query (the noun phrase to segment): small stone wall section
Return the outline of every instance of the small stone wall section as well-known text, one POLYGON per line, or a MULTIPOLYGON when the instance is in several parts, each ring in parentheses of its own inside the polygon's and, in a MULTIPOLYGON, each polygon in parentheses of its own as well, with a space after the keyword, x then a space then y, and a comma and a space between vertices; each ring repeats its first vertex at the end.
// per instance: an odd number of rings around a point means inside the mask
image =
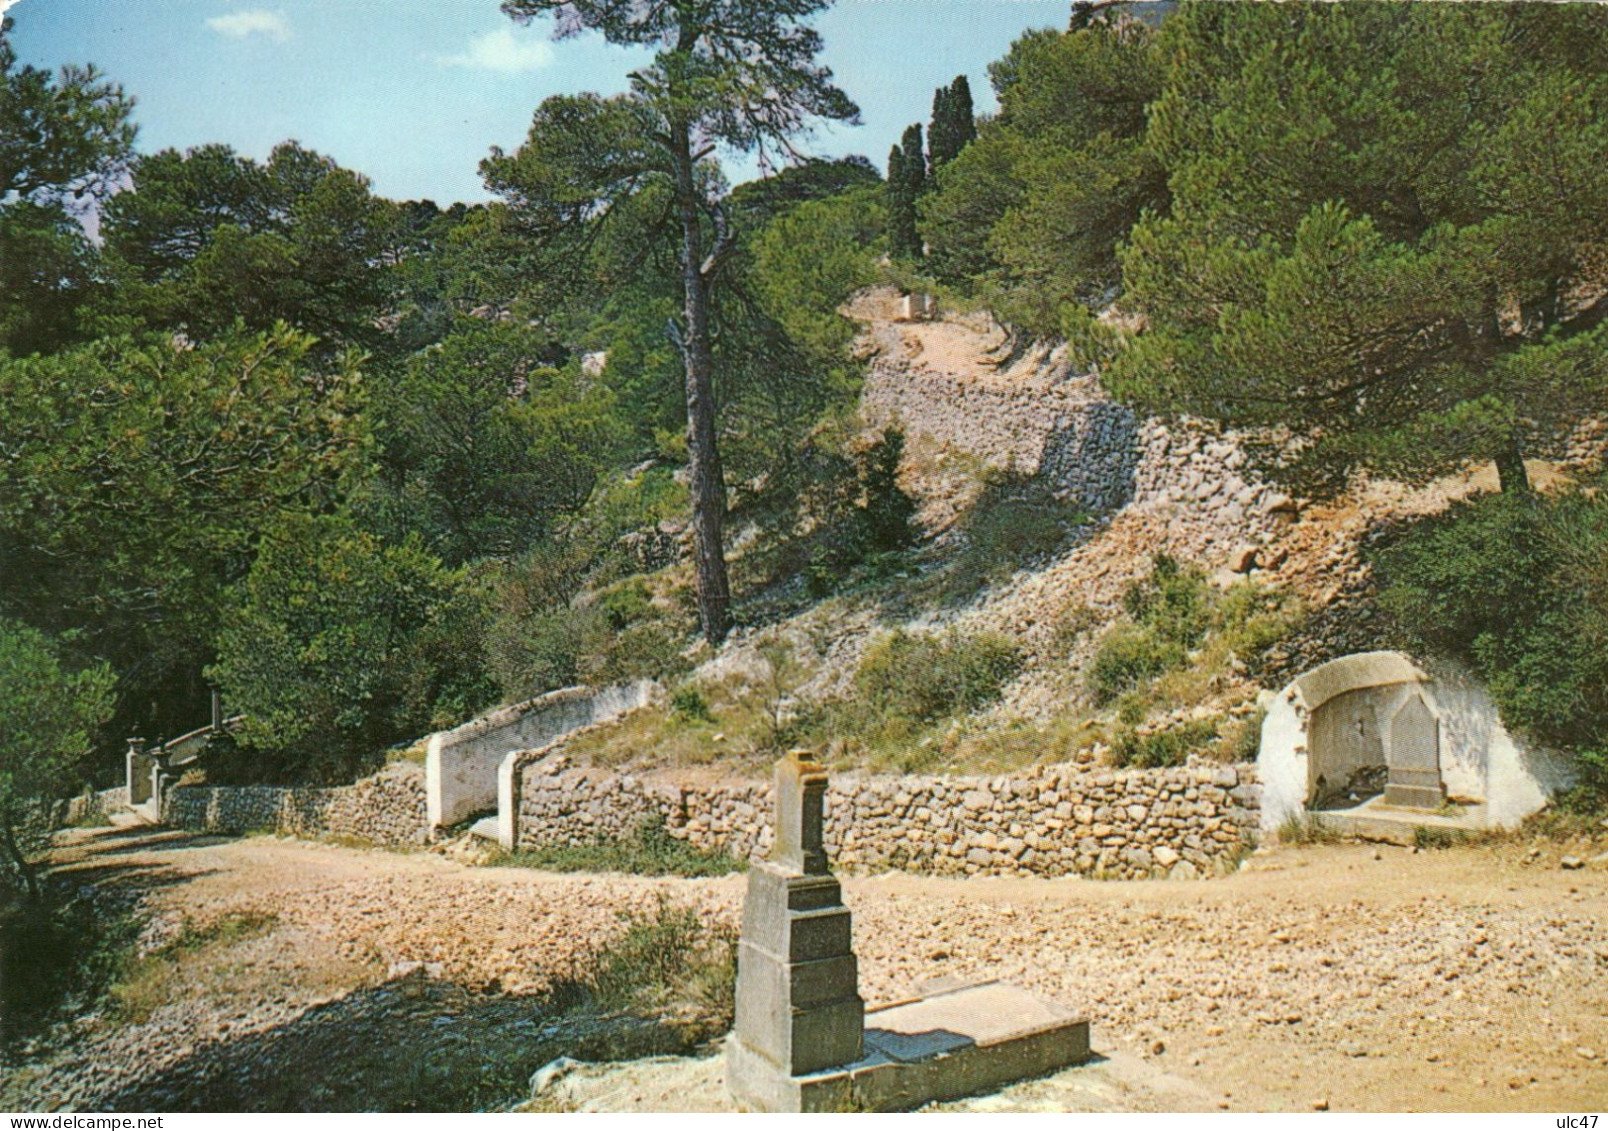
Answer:
POLYGON ((162 816, 163 823, 192 830, 236 834, 258 830, 309 838, 329 836, 355 839, 386 847, 415 847, 429 842, 423 768, 411 763, 392 763, 377 774, 349 785, 330 788, 263 786, 175 787, 165 794, 162 816))
MULTIPOLYGON (((826 837, 835 865, 853 871, 893 869, 934 874, 1190 878, 1224 873, 1255 843, 1260 795, 1253 766, 1195 762, 1187 766, 1140 770, 1095 770, 1071 765, 1040 768, 1028 776, 983 778, 925 776, 836 778, 828 792, 826 837)), ((771 835, 771 786, 760 783, 672 786, 592 768, 571 768, 561 753, 524 766, 520 801, 519 848, 574 844, 628 837, 650 817, 662 820, 670 834, 703 848, 750 859, 769 851, 771 835)))
POLYGON ((118 786, 99 791, 87 791, 58 804, 54 823, 58 826, 75 824, 93 819, 103 818, 110 813, 128 807, 128 791, 126 786, 118 786))
POLYGON ((70 798, 47 802, 25 803, 17 829, 19 838, 25 841, 40 841, 63 827, 102 818, 111 812, 126 808, 128 793, 126 787, 119 786, 99 791, 86 791, 70 798))

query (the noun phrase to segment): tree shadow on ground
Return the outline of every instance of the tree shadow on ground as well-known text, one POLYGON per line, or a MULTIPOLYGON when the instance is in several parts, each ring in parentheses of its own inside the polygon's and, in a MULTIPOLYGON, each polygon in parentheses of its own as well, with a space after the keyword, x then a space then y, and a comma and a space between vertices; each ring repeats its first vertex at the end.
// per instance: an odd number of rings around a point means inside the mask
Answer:
POLYGON ((1040 565, 1088 540, 1099 528, 1079 506, 1056 496, 1051 484, 1041 477, 1005 472, 991 472, 977 497, 958 520, 952 532, 956 542, 945 554, 942 566, 926 575, 906 592, 921 602, 953 609, 976 599, 984 590, 1007 580, 1020 569, 1040 565))
POLYGON ((633 1017, 587 1014, 584 989, 566 985, 542 995, 487 994, 413 974, 350 993, 268 1030, 201 1043, 176 1062, 158 1063, 137 1082, 97 1099, 99 1109, 165 1112, 464 1111, 503 1110, 528 1098, 532 1072, 560 1056, 597 1061, 689 1052, 688 1044, 674 1026, 633 1017))

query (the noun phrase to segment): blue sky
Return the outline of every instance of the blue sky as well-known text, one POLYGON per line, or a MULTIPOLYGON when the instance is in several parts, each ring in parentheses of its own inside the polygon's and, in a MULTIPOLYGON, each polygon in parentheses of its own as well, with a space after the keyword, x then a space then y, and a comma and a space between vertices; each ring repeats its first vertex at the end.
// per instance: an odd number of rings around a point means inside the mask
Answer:
MULTIPOLYGON (((441 203, 487 199, 475 167, 491 146, 518 147, 535 106, 549 94, 587 90, 616 92, 647 55, 611 47, 592 35, 555 43, 542 23, 523 28, 502 15, 492 0, 12 0, 13 43, 23 61, 41 66, 92 61, 136 97, 142 152, 220 142, 260 159, 278 142, 290 137, 370 176, 378 193, 398 199, 428 197, 441 203)), ((906 124, 929 117, 933 88, 967 73, 981 111, 994 108, 985 70, 1027 28, 1065 26, 1070 0, 840 0, 816 21, 826 43, 823 59, 864 112, 862 127, 818 132, 806 151, 826 156, 863 152, 880 166, 906 124)), ((735 180, 752 174, 752 167, 731 167, 735 180)))

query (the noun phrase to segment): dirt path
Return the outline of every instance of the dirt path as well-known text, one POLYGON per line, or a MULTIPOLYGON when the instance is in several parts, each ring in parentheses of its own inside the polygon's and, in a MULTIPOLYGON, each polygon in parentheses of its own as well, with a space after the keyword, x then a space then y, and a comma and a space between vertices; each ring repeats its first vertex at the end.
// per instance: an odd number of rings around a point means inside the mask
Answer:
MULTIPOLYGON (((864 996, 872 1003, 906 995, 931 976, 1010 977, 1087 1011, 1106 1062, 965 1104, 992 1110, 1184 1110, 1223 1105, 1239 1110, 1469 1110, 1591 1110, 1608 1103, 1608 870, 1561 871, 1551 848, 1534 857, 1511 845, 1416 854, 1361 846, 1294 849, 1253 857, 1248 869, 1224 881, 1115 883, 876 876, 848 880, 864 996)), ((744 881, 553 875, 518 869, 471 868, 433 854, 398 854, 268 838, 227 839, 96 829, 77 833, 62 862, 84 878, 141 891, 157 936, 228 917, 269 917, 267 931, 203 954, 144 1018, 115 1025, 86 1019, 70 1047, 13 1067, 0 1087, 0 1107, 91 1110, 136 1100, 159 1107, 276 1103, 252 1081, 288 1062, 313 1064, 294 1099, 301 1103, 367 1064, 421 1032, 438 1033, 445 1053, 473 1058, 485 1041, 532 1049, 542 1021, 535 991, 580 972, 626 911, 650 909, 663 896, 735 922, 744 881)), ((663 1094, 695 1107, 714 1106, 720 1090, 683 1082, 663 1094)), ((614 1085, 611 1104, 632 1106, 630 1085, 614 1085)), ((709 1075, 710 1066, 676 1065, 675 1072, 709 1075)))

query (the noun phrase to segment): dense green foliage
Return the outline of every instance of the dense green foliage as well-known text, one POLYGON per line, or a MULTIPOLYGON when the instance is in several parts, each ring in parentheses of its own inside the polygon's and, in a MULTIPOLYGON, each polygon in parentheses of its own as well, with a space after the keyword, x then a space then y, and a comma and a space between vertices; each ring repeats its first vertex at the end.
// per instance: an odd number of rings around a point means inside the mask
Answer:
POLYGON ((1600 402, 1607 385, 1597 248, 1608 231, 1608 175, 1598 157, 1608 143, 1608 13, 1589 6, 1539 7, 1520 4, 1457 11, 1434 6, 1310 6, 1273 20, 1253 8, 1188 8, 1165 34, 1182 59, 1151 108, 1148 143, 1170 174, 1172 213, 1137 225, 1124 258, 1125 305, 1145 313, 1150 325, 1111 368, 1114 387, 1232 419, 1322 430, 1301 469, 1338 475, 1357 463, 1421 475, 1469 458, 1496 458, 1509 490, 1527 486, 1520 458, 1526 420, 1555 425, 1600 402))
MULTIPOLYGON (((218 144, 133 156, 132 102, 93 70, 22 67, 0 34, 0 623, 81 686, 85 765, 29 789, 58 790, 111 772, 124 735, 172 736, 203 721, 209 677, 253 720, 236 772, 329 779, 372 763, 384 746, 483 707, 578 680, 679 676, 693 663, 692 638, 896 575, 913 575, 906 597, 957 603, 1068 543, 1082 516, 1009 477, 987 482, 939 569, 920 563, 900 433, 867 438, 850 412, 862 375, 842 306, 860 287, 913 274, 988 306, 1021 341, 1061 334, 1136 406, 1290 430, 1306 442, 1276 473, 1326 489, 1360 468, 1419 478, 1476 459, 1496 459, 1504 488, 1526 488, 1525 445, 1581 418, 1608 392, 1608 285, 1599 251, 1608 239, 1608 13, 1574 5, 1183 5, 1154 27, 1111 5, 1084 6, 1065 30, 1027 33, 989 70, 1000 111, 978 121, 964 75, 934 93, 932 120, 901 138, 884 183, 865 160, 803 161, 749 185, 727 186, 713 146, 775 157, 811 119, 852 119, 806 23, 820 2, 640 6, 627 0, 509 0, 504 10, 657 52, 622 96, 566 95, 540 104, 521 147, 482 163, 493 204, 448 207, 378 198, 362 175, 289 141, 255 161, 218 144), (746 540, 728 587, 722 529, 729 513, 746 540), (100 245, 78 223, 86 204, 100 205, 100 245)), ((1604 748, 1595 577, 1580 547, 1598 547, 1585 494, 1523 505, 1471 504, 1419 529, 1389 560, 1391 608, 1428 646, 1461 655, 1487 678, 1517 726, 1576 750, 1604 748)), ((1094 653, 1090 692, 1130 716, 1229 659, 1250 664, 1292 617, 1246 587, 1224 594, 1161 562, 1094 653)), ((1020 660, 993 645, 897 635, 871 651, 854 695, 884 716, 886 745, 909 744, 988 702, 1020 660)), ((1174 737, 1129 754, 1165 761, 1174 737)), ((714 726, 686 699, 685 727, 714 726)), ((777 739, 783 713, 754 709, 777 739)), ((797 733, 832 737, 818 718, 797 733)))
POLYGON ((563 516, 573 514, 586 504, 600 475, 619 451, 620 425, 612 391, 600 383, 583 383, 574 370, 557 370, 537 365, 544 337, 526 328, 465 317, 444 340, 410 357, 397 380, 382 394, 382 437, 385 455, 379 498, 392 516, 388 528, 424 532, 441 557, 452 565, 488 555, 505 556, 522 552, 549 533, 563 516))
POLYGON ((738 242, 713 156, 719 147, 738 153, 794 153, 793 140, 817 120, 855 122, 860 111, 817 61, 822 37, 806 21, 827 6, 830 0, 737 0, 719 5, 642 5, 632 0, 504 0, 503 11, 520 22, 551 15, 558 38, 596 31, 610 44, 654 49, 652 63, 632 72, 628 91, 612 98, 554 96, 539 106, 525 145, 511 160, 496 149, 483 167, 488 186, 503 196, 560 277, 573 274, 612 222, 625 229, 630 261, 675 251, 680 318, 671 317, 666 328, 682 362, 695 593, 701 632, 711 644, 720 644, 733 625, 724 536, 727 492, 720 451, 716 382, 717 294, 730 289, 724 275, 738 242))
MULTIPOLYGON (((861 498, 865 484, 842 428, 818 435, 823 418, 838 418, 859 384, 840 304, 873 279, 883 231, 878 176, 864 158, 803 162, 730 192, 708 152, 682 160, 664 134, 695 129, 740 150, 783 144, 809 117, 850 118, 854 107, 811 60, 820 41, 799 19, 799 13, 754 10, 739 49, 704 27, 690 53, 667 51, 626 98, 571 97, 543 104, 520 151, 492 154, 482 170, 497 202, 472 208, 380 199, 361 175, 290 141, 259 162, 218 144, 132 156, 132 102, 87 67, 50 74, 19 65, 0 32, 0 425, 0 617, 67 641, 75 670, 105 662, 116 681, 116 711, 86 692, 92 777, 110 777, 123 735, 174 736, 204 720, 209 682, 252 720, 229 776, 334 778, 373 763, 385 745, 490 705, 571 682, 677 672, 688 642, 687 576, 678 572, 647 596, 629 537, 676 546, 693 506, 676 469, 698 453, 687 444, 686 360, 702 335, 721 452, 701 491, 743 485, 733 503, 774 532, 811 528, 805 485, 842 477, 826 495, 861 498), (704 253, 702 324, 689 331, 681 206, 691 201, 704 253), (71 203, 100 198, 100 245, 86 238, 71 203), (690 87, 685 64, 705 69, 690 87)), ((880 487, 865 504, 868 547, 909 540, 880 487)), ((643 31, 623 7, 596 26, 618 39, 643 31)), ((507 6, 519 18, 541 5, 507 6)))
POLYGON ((1608 791, 1608 504, 1598 492, 1580 490, 1545 499, 1503 494, 1472 499, 1414 527, 1379 557, 1385 585, 1381 602, 1408 639, 1464 661, 1487 683, 1506 720, 1541 741, 1579 752, 1588 787, 1600 796, 1608 791))
POLYGON ((96 901, 91 892, 51 891, 42 900, 11 902, 0 888, 0 1050, 9 1051, 53 1023, 87 1011, 105 995, 132 962, 142 925, 138 917, 123 909, 96 901))
POLYGON ((311 333, 329 345, 376 342, 375 321, 389 292, 386 274, 373 266, 392 246, 399 219, 394 205, 371 196, 366 179, 327 158, 287 141, 261 164, 216 144, 182 153, 170 150, 137 159, 131 168, 131 189, 112 196, 101 213, 108 265, 119 284, 101 318, 114 326, 133 316, 145 325, 176 328, 199 338, 227 330, 238 320, 263 331, 283 320, 311 333))
POLYGON ((54 633, 80 631, 83 648, 110 661, 119 678, 119 726, 145 729, 146 738, 183 733, 206 704, 199 678, 228 586, 246 574, 263 531, 281 516, 333 507, 364 468, 369 442, 363 387, 353 356, 315 364, 311 339, 282 327, 265 334, 232 334, 196 348, 159 339, 110 338, 49 357, 0 362, 0 516, 0 611, 54 633))
POLYGON ((478 607, 463 574, 448 570, 414 540, 389 545, 338 517, 296 515, 269 529, 257 558, 226 611, 216 637, 218 659, 209 672, 234 708, 247 715, 245 741, 276 754, 276 770, 299 777, 340 779, 374 765, 385 746, 432 729, 453 725, 489 696, 472 667, 462 664, 460 652, 475 648, 478 607))
POLYGON ((36 900, 40 892, 33 866, 43 825, 39 809, 72 791, 92 746, 95 731, 111 712, 114 676, 104 662, 74 670, 59 643, 21 623, 0 616, 0 906, 13 879, 19 880, 36 900))
POLYGON ((1002 107, 963 154, 946 164, 920 209, 932 272, 985 298, 1002 320, 1035 336, 1069 331, 1115 392, 1150 409, 1189 411, 1237 424, 1286 426, 1314 440, 1279 471, 1310 486, 1336 486, 1357 466, 1422 477, 1470 459, 1497 459, 1507 489, 1527 487, 1522 458, 1527 428, 1569 423, 1608 391, 1600 246, 1608 230, 1608 177, 1599 158, 1608 142, 1608 13, 1596 6, 1359 4, 1231 5, 1183 4, 1157 31, 1112 9, 1088 14, 1068 33, 1029 33, 991 71, 1002 107), (1112 302, 1125 317, 1114 324, 1093 319, 1112 302))
POLYGON ((1254 667, 1269 647, 1289 633, 1297 617, 1287 601, 1246 581, 1225 591, 1216 590, 1199 570, 1185 568, 1167 554, 1156 554, 1149 574, 1128 587, 1123 596, 1124 617, 1100 639, 1087 671, 1089 690, 1097 703, 1106 704, 1121 700, 1140 708, 1159 676, 1193 667, 1203 672, 1230 661, 1254 667))
POLYGON ((19 63, 9 41, 10 19, 0 16, 0 350, 22 355, 54 349, 78 336, 78 310, 94 291, 94 249, 76 221, 80 210, 110 192, 125 169, 135 135, 131 99, 90 66, 66 66, 58 75, 19 63))
POLYGON ((1165 199, 1165 175, 1145 147, 1146 107, 1159 91, 1163 57, 1154 30, 1131 20, 1099 20, 1077 33, 1032 32, 1018 40, 1007 57, 989 68, 1001 111, 979 129, 977 139, 939 171, 936 188, 921 204, 922 234, 930 246, 929 268, 943 281, 985 298, 1003 320, 1037 336, 1059 332, 1065 306, 1105 302, 1117 280, 1116 247, 1145 210, 1159 207, 1165 199))

